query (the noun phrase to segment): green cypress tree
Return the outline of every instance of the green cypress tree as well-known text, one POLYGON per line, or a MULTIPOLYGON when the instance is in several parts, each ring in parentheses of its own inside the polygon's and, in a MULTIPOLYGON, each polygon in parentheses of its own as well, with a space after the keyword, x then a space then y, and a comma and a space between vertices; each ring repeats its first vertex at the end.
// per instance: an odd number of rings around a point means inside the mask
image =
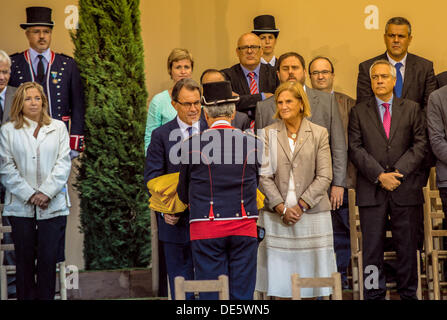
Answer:
POLYGON ((79 29, 71 35, 75 46, 75 57, 84 81, 86 100, 85 137, 85 150, 81 159, 76 187, 80 193, 81 219, 81 230, 84 234, 84 256, 87 269, 110 269, 147 266, 150 258, 150 218, 143 178, 144 154, 143 145, 147 95, 144 70, 143 47, 140 31, 139 0, 79 0, 79 29))

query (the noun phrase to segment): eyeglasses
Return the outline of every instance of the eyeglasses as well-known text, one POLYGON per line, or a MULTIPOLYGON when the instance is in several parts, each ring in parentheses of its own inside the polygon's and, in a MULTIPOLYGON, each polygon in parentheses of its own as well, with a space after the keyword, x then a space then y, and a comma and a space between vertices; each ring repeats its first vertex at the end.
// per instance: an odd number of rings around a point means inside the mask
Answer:
POLYGON ((255 53, 259 51, 258 50, 262 47, 258 45, 252 45, 248 46, 246 45, 244 46, 237 47, 237 49, 244 52, 244 53, 248 52, 249 48, 250 49, 255 53))
POLYGON ((324 76, 331 74, 332 72, 328 70, 324 70, 320 71, 314 71, 310 73, 312 77, 313 76, 319 76, 317 75, 322 74, 324 76))
POLYGON ((194 106, 195 107, 201 107, 201 103, 200 101, 192 102, 193 103, 189 102, 181 102, 177 100, 175 100, 176 102, 185 107, 186 107, 190 108, 194 106))

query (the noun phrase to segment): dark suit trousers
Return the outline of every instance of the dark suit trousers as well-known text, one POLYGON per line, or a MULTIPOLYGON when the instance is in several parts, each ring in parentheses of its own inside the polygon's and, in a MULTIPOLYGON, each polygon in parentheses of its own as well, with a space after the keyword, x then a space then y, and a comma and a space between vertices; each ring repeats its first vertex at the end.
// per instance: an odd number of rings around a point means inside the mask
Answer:
MULTIPOLYGON (((171 299, 175 301, 175 285, 174 281, 176 276, 181 276, 185 278, 185 280, 194 280, 194 271, 191 248, 191 244, 190 242, 183 244, 175 243, 163 242, 163 246, 165 255, 165 259, 171 294, 171 299)), ((194 299, 194 293, 186 293, 186 299, 189 300, 194 299)))
POLYGON ((11 217, 9 218, 12 228, 12 235, 14 243, 16 258, 17 296, 18 300, 53 300, 55 295, 56 273, 56 266, 61 240, 65 235, 67 216, 60 216, 45 220, 37 220, 33 218, 11 217))
MULTIPOLYGON (((229 277, 229 282, 230 300, 252 300, 256 282, 257 258, 258 241, 257 238, 245 236, 230 236, 221 238, 196 240, 192 240, 192 248, 196 279, 199 280, 217 280, 220 275, 224 274, 229 277)), ((200 293, 200 300, 218 300, 218 294, 216 293, 200 293)))
POLYGON ((386 232, 386 221, 389 213, 391 226, 393 245, 397 254, 397 268, 396 272, 397 290, 402 299, 416 299, 417 281, 417 251, 416 247, 417 243, 417 224, 418 206, 399 206, 394 203, 388 193, 386 201, 382 204, 378 206, 366 207, 359 207, 360 220, 363 240, 362 241, 363 257, 364 279, 365 284, 364 291, 364 296, 366 300, 384 299, 386 294, 386 286, 384 270, 384 247, 386 232), (364 272, 366 268, 370 269, 372 265, 378 268, 378 287, 367 288, 372 274, 369 272, 364 272))

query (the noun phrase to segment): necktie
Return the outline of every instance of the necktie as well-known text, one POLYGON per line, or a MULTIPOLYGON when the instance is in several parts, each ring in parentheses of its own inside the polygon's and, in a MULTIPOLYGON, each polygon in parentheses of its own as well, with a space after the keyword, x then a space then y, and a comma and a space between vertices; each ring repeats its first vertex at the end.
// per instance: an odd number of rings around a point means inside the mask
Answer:
POLYGON ((389 138, 390 129, 391 123, 391 117, 389 109, 390 105, 389 103, 384 103, 381 105, 385 108, 385 112, 383 116, 383 125, 387 138, 389 138))
POLYGON ((188 136, 189 137, 192 135, 193 127, 191 126, 187 128, 188 136))
POLYGON ((259 93, 257 85, 254 77, 255 75, 255 73, 253 72, 249 72, 248 75, 250 79, 250 94, 257 94, 259 93))
POLYGON ((394 89, 397 97, 400 98, 402 94, 403 82, 402 75, 400 71, 400 68, 404 65, 400 62, 395 64, 396 72, 396 84, 394 89))
POLYGON ((37 67, 37 80, 39 83, 43 83, 44 79, 44 66, 42 61, 43 57, 42 55, 39 55, 37 56, 39 60, 37 67))
POLYGON ((3 121, 3 113, 4 115, 3 107, 2 98, 0 95, 0 125, 3 121))

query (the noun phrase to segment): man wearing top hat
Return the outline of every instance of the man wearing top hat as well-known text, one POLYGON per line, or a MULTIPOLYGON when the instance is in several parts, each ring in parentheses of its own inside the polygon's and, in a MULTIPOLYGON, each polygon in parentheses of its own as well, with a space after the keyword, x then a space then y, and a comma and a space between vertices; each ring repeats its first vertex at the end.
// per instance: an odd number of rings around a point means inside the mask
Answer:
POLYGON ((49 112, 51 117, 63 121, 70 133, 70 145, 72 158, 78 156, 83 149, 85 108, 84 103, 84 94, 79 71, 74 59, 63 54, 54 53, 50 48, 52 31, 54 24, 51 18, 52 9, 45 7, 26 7, 27 23, 20 24, 21 28, 26 29, 25 34, 29 42, 30 48, 23 52, 11 55, 12 66, 11 71, 10 85, 17 87, 22 83, 31 81, 37 82, 43 86, 49 101, 49 112))
POLYGON ((261 58, 261 63, 265 64, 269 64, 274 68, 277 60, 274 54, 276 43, 279 33, 279 29, 276 28, 275 19, 272 15, 261 15, 256 17, 255 17, 253 21, 254 25, 253 33, 259 36, 263 50, 263 54, 261 58))
MULTIPOLYGON (((231 84, 227 81, 204 83, 202 103, 209 129, 184 141, 181 147, 181 162, 178 189, 179 199, 190 206, 190 234, 192 253, 196 279, 201 280, 217 279, 219 275, 226 274, 229 278, 230 300, 244 300, 253 299, 256 277, 257 250, 258 246, 256 221, 258 216, 256 200, 258 180, 258 170, 260 166, 258 159, 262 154, 262 143, 254 136, 234 128, 230 124, 235 114, 235 104, 240 98, 232 95, 231 84)), ((201 299, 217 299, 217 293, 201 294, 201 299)))

